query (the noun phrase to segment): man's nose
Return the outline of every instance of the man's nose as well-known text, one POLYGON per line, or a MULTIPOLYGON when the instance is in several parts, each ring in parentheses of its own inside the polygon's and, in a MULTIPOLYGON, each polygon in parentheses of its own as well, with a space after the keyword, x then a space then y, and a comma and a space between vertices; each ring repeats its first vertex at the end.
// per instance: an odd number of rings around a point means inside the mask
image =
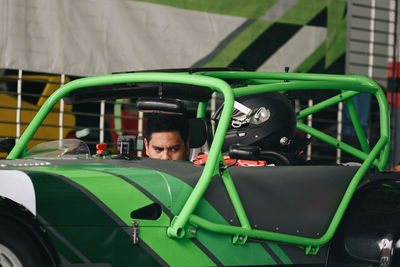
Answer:
POLYGON ((164 160, 170 160, 171 159, 169 151, 165 150, 162 152, 161 159, 164 160))

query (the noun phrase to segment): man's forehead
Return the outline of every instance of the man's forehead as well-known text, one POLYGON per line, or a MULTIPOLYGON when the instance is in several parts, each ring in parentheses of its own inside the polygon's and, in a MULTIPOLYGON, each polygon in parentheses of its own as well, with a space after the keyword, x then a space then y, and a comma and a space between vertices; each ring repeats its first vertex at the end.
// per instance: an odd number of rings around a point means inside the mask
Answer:
POLYGON ((173 145, 182 143, 183 141, 179 132, 177 131, 169 131, 167 132, 156 132, 152 133, 150 141, 148 142, 152 144, 152 145, 163 144, 173 145))

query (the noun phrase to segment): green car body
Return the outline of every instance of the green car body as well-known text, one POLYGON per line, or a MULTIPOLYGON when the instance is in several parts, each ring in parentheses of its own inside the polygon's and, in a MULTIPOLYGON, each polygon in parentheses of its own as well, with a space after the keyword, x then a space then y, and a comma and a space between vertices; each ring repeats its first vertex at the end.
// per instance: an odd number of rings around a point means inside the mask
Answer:
MULTIPOLYGON (((380 195, 387 191, 388 199, 382 198, 380 203, 384 207, 393 202, 400 201, 400 189, 396 175, 384 172, 389 156, 389 113, 385 95, 379 85, 366 77, 354 76, 288 73, 271 73, 224 71, 201 71, 192 73, 151 72, 118 74, 75 80, 62 87, 47 100, 6 159, 0 162, 0 186, 8 183, 8 187, 1 190, 0 221, 17 223, 40 249, 41 261, 49 265, 76 266, 133 266, 158 265, 181 266, 221 266, 308 264, 336 266, 348 236, 346 225, 353 229, 356 221, 348 211, 354 209, 357 213, 366 195, 380 195), (142 91, 133 89, 137 83, 165 83, 189 85, 209 93, 186 92, 181 98, 193 100, 198 103, 197 117, 205 118, 208 98, 215 90, 224 96, 224 104, 205 166, 195 166, 191 162, 165 161, 145 158, 119 159, 107 157, 27 158, 24 151, 27 143, 56 102, 64 97, 80 97, 73 92, 94 92, 101 90, 105 97, 119 93, 118 89, 125 88, 124 96, 139 97, 142 91), (249 168, 235 167, 225 168, 221 149, 231 118, 235 97, 268 92, 310 89, 335 90, 338 94, 297 113, 297 129, 309 134, 360 159, 360 166, 284 166, 249 168), (303 123, 301 119, 342 101, 346 103, 360 143, 360 150, 303 123), (380 113, 380 137, 374 146, 370 147, 360 124, 351 98, 363 91, 376 96, 380 113)), ((383 241, 389 234, 392 239, 390 262, 396 262, 398 253, 395 247, 399 234, 399 213, 394 208, 389 216, 394 225, 386 228, 380 223, 371 221, 371 225, 380 230, 359 232, 363 239, 383 241), (369 236, 369 232, 377 234, 375 238, 369 236)), ((376 248, 376 244, 353 257, 362 266, 386 260, 382 253, 387 246, 376 248)), ((351 257, 363 242, 352 242, 346 252, 349 256, 348 262, 354 263, 351 257)), ((3 232, 7 232, 8 223, 4 223, 3 232)), ((365 214, 374 215, 369 209, 365 214)))

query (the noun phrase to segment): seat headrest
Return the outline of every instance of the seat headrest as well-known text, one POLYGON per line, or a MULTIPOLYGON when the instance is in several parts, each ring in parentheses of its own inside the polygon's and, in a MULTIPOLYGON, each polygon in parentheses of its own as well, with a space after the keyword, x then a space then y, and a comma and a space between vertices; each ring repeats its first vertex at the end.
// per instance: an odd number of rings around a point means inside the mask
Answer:
POLYGON ((209 121, 203 118, 191 118, 193 119, 189 119, 189 140, 190 148, 197 148, 201 147, 210 139, 211 133, 211 129, 209 121))

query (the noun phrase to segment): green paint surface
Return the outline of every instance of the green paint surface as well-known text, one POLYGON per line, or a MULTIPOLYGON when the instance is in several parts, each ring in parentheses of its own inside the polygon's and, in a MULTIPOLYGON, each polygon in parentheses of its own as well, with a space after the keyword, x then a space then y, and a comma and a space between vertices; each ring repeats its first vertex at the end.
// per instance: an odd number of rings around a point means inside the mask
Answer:
POLYGON ((293 263, 290 259, 284 252, 276 243, 268 242, 267 241, 268 248, 269 246, 272 250, 279 258, 284 264, 293 264, 293 263))
MULTIPOLYGON (((85 188, 94 195, 117 215, 127 226, 131 226, 131 220, 130 215, 131 211, 135 210, 153 203, 137 189, 125 181, 113 175, 105 173, 82 169, 78 170, 69 168, 65 166, 59 166, 57 167, 38 167, 37 170, 47 171, 64 176, 85 188)), ((151 228, 144 227, 140 232, 140 238, 158 254, 163 259, 170 265, 179 266, 196 266, 200 265, 207 266, 214 266, 215 264, 194 244, 189 239, 181 240, 169 239, 166 234, 166 228, 155 227, 151 228)))
POLYGON ((229 43, 216 57, 202 67, 226 67, 230 65, 235 58, 236 58, 250 45, 267 29, 274 23, 271 22, 257 20, 253 23, 236 38, 229 43))
POLYGON ((69 262, 71 263, 75 263, 82 264, 83 262, 81 258, 80 258, 67 246, 57 237, 51 232, 49 231, 47 231, 47 233, 50 238, 52 243, 59 253, 60 254, 69 262))
POLYGON ((284 23, 300 25, 305 25, 309 22, 324 9, 327 5, 326 0, 299 0, 293 7, 280 18, 279 18, 277 22, 284 23))
MULTIPOLYGON (((93 170, 108 172, 124 176, 140 186, 159 200, 165 207, 171 206, 171 211, 174 215, 178 215, 183 205, 187 199, 193 188, 181 180, 168 174, 152 170, 101 165, 83 165, 78 168, 89 168, 93 170), (165 188, 159 185, 164 184, 165 188)), ((249 243, 243 246, 232 244, 232 236, 212 233, 199 229, 196 237, 215 257, 225 265, 247 265, 276 264, 273 259, 259 243, 249 243)), ((204 217, 216 223, 224 224, 228 225, 228 223, 206 200, 202 199, 194 213, 204 217)), ((160 234, 159 229, 153 229, 147 233, 157 240, 160 234)), ((184 240, 175 240, 179 244, 184 244, 184 240)))
POLYGON ((221 0, 217 1, 213 0, 204 0, 200 1, 192 0, 177 0, 173 1, 167 0, 135 0, 137 1, 170 6, 173 7, 190 10, 234 16, 250 18, 257 18, 261 16, 271 7, 279 0, 248 0, 244 1, 238 0, 221 0))
MULTIPOLYGON (((52 227, 46 231, 54 243, 59 253, 70 263, 82 263, 83 259, 77 255, 76 251, 81 254, 88 260, 93 263, 101 263, 108 262, 114 266, 126 266, 126 262, 135 262, 140 265, 153 266, 160 266, 151 255, 140 246, 134 246, 129 235, 100 207, 91 199, 77 188, 55 176, 49 173, 26 171, 31 178, 35 188, 37 209, 38 214, 48 222, 52 227), (64 240, 60 240, 58 236, 62 236, 64 240), (57 236, 52 232, 56 230, 57 236), (119 257, 114 257, 114 255, 119 255, 119 257), (69 247, 73 246, 73 250, 69 247)), ((23 168, 26 169, 38 170, 38 168, 23 168)))
POLYGON ((326 55, 325 68, 327 68, 333 64, 336 60, 346 52, 346 38, 347 24, 345 14, 346 5, 346 1, 342 1, 334 0, 336 1, 328 0, 328 24, 326 55))

